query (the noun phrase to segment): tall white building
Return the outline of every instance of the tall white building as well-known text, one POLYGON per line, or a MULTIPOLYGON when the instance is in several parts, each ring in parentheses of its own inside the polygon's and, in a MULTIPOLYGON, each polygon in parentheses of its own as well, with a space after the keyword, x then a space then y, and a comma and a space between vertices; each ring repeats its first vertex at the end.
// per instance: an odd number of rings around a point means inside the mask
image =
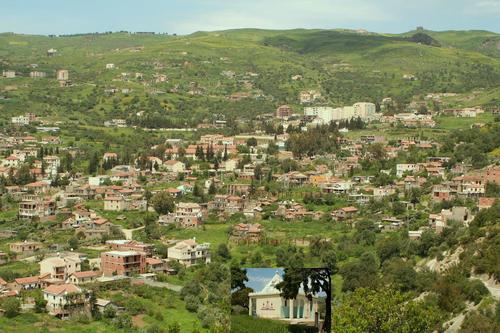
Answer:
POLYGON ((360 102, 358 102, 353 105, 354 112, 354 116, 355 118, 360 117, 361 119, 365 119, 369 120, 375 118, 376 108, 374 103, 360 102))
POLYGON ((339 108, 327 107, 308 107, 304 108, 304 115, 307 117, 314 118, 313 124, 327 124, 331 122, 331 121, 348 120, 355 118, 360 118, 365 121, 373 120, 376 116, 375 109, 375 104, 371 103, 364 102, 355 103, 353 106, 347 106, 339 108))

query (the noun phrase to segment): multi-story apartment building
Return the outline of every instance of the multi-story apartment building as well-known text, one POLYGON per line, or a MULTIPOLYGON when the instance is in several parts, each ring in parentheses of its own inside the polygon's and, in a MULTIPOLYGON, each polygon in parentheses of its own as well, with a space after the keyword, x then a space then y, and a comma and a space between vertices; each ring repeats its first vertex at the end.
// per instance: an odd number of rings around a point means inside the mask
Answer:
POLYGON ((171 221, 180 227, 185 228, 196 227, 202 224, 202 210, 200 205, 196 203, 177 203, 176 206, 175 212, 171 214, 171 221))
POLYGON ((151 257, 153 250, 153 245, 140 242, 133 240, 107 240, 106 244, 110 249, 118 251, 132 251, 143 252, 146 256, 151 257))
POLYGON ((143 252, 133 251, 110 251, 101 253, 101 267, 104 276, 111 276, 116 275, 131 276, 137 274, 141 274, 145 272, 146 262, 146 256, 143 252))
POLYGON ((48 216, 55 215, 56 208, 56 204, 54 200, 50 200, 36 199, 38 200, 23 201, 19 203, 19 218, 24 219, 32 219, 37 217, 39 218, 48 216))

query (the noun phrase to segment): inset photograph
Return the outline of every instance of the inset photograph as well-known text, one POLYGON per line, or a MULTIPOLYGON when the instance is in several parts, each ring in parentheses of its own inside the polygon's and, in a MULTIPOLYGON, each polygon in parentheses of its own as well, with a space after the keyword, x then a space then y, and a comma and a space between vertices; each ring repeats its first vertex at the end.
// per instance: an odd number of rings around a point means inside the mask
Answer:
POLYGON ((232 305, 231 332, 236 333, 268 333, 298 333, 331 332, 331 277, 330 270, 325 268, 232 268, 231 273, 231 301, 232 305))

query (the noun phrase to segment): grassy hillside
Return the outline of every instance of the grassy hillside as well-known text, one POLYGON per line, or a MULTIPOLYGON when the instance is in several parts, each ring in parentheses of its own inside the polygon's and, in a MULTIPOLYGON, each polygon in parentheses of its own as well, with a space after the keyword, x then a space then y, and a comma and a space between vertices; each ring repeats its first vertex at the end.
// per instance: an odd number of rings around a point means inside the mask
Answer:
POLYGON ((122 33, 97 34, 57 37, 22 35, 7 33, 0 34, 0 70, 15 70, 20 77, 0 80, 0 110, 3 118, 28 111, 50 118, 100 126, 104 120, 114 117, 128 118, 136 122, 160 123, 164 126, 193 126, 200 122, 218 116, 251 118, 258 114, 270 112, 278 105, 285 103, 300 111, 298 95, 301 90, 316 89, 322 92, 322 103, 333 105, 345 105, 360 101, 376 102, 389 95, 400 102, 409 102, 414 96, 435 92, 452 92, 467 94, 480 90, 484 92, 475 98, 484 105, 498 100, 498 84, 500 80, 500 58, 477 47, 479 40, 499 38, 497 34, 485 32, 424 32, 439 43, 441 47, 424 45, 410 40, 411 33, 399 35, 387 35, 339 30, 308 30, 300 29, 284 31, 249 29, 212 32, 199 32, 187 36, 145 35, 122 33), (60 88, 55 78, 55 71, 62 68, 69 69, 73 87, 60 88), (47 78, 29 79, 29 72, 33 70, 31 64, 37 64, 37 70, 47 72, 47 78), (229 101, 228 97, 235 93, 246 93, 249 97, 236 102, 229 101), (59 50, 55 57, 47 57, 46 50, 53 48, 59 50), (156 82, 155 77, 160 74, 168 76, 167 82, 156 82), (402 78, 406 73, 416 76, 417 80, 409 81, 402 78), (145 110, 145 118, 138 120, 135 114, 145 110), (105 69, 106 63, 115 63, 115 69, 105 69), (292 80, 293 75, 302 75, 302 80, 292 80), (104 92, 113 88, 119 91, 113 94, 104 92))
MULTIPOLYGON (((451 47, 474 51, 497 58, 500 57, 500 36, 497 34, 492 32, 481 30, 459 31, 444 31, 438 32, 425 30, 424 32, 439 41, 444 47, 451 47)), ((406 34, 416 33, 413 31, 406 34)))

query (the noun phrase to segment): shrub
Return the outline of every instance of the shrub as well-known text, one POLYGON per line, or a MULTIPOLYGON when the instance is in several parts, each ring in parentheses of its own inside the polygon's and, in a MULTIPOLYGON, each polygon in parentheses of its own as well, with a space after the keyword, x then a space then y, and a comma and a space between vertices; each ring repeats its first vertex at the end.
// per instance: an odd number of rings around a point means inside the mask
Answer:
POLYGON ((200 305, 200 301, 198 297, 193 295, 189 295, 185 297, 186 309, 191 312, 196 312, 198 309, 200 305))
POLYGON ((20 311, 20 302, 17 298, 13 297, 9 297, 3 302, 2 306, 5 311, 4 315, 8 318, 12 318, 18 315, 20 311))
POLYGON ((480 303, 483 297, 490 294, 488 290, 484 285, 482 281, 475 279, 473 279, 466 284, 464 288, 464 292, 467 299, 468 300, 475 303, 476 304, 480 303))
POLYGON ((181 332, 181 328, 179 323, 177 322, 172 323, 174 324, 169 325, 168 332, 169 333, 179 333, 181 332))

